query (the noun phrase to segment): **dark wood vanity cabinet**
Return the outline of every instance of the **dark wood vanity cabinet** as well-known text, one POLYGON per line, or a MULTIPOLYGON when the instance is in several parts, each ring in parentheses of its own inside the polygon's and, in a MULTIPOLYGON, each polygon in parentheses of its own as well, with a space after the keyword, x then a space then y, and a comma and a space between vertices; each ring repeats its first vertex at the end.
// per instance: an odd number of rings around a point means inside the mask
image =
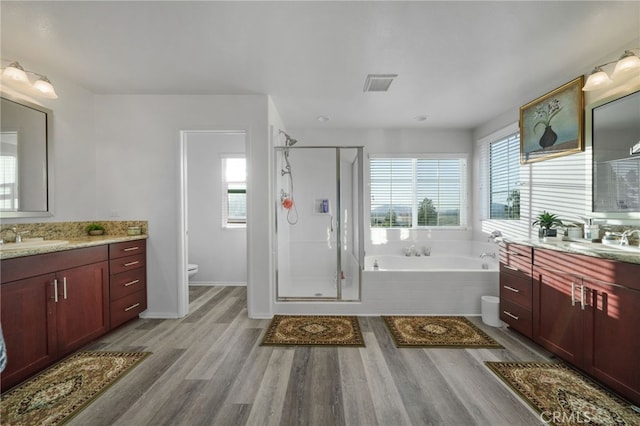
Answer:
POLYGON ((523 245, 502 242, 499 250, 500 262, 500 319, 519 332, 528 337, 532 338, 532 247, 523 245))
POLYGON ((2 260, 2 270, 0 290, 0 318, 7 350, 7 365, 0 378, 2 391, 6 390, 65 356, 136 316, 147 308, 146 279, 146 240, 133 240, 123 242, 28 256, 2 260))
POLYGON ((116 327, 136 317, 147 308, 146 275, 146 240, 136 240, 120 243, 114 243, 109 246, 110 260, 110 274, 111 328, 116 327))
POLYGON ((596 378, 636 403, 640 403, 640 369, 637 364, 640 357, 640 278, 640 265, 542 249, 535 249, 533 279, 533 339, 542 346, 596 378))
POLYGON ((0 314, 7 351, 7 365, 1 377, 3 391, 22 380, 105 333, 109 330, 109 297, 108 252, 106 246, 100 246, 3 260, 0 290, 1 310, 0 314))

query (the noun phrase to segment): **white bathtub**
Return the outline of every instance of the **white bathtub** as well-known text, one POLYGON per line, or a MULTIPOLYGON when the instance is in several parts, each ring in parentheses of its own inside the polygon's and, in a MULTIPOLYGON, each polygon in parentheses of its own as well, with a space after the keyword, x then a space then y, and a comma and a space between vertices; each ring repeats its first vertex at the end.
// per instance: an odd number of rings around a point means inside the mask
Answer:
MULTIPOLYGON (((274 312, 282 314, 339 314, 362 315, 452 315, 479 316, 481 313, 481 295, 499 296, 499 278, 498 261, 490 257, 480 258, 480 252, 472 255, 451 255, 439 254, 426 257, 411 257, 384 254, 367 256, 362 274, 362 297, 360 302, 349 303, 341 302, 283 302, 275 304, 274 312), (373 261, 378 259, 379 269, 373 270, 373 261), (485 263, 489 269, 482 269, 485 263)), ((471 253, 478 250, 470 247, 468 251, 471 253)))
POLYGON ((486 295, 499 296, 499 274, 498 261, 490 257, 480 258, 480 253, 477 256, 449 255, 440 255, 413 257, 389 255, 367 256, 365 264, 363 291, 368 306, 386 314, 445 315, 481 315, 481 296, 486 295), (379 266, 376 271, 373 266, 376 259, 379 266))
POLYGON ((481 258, 468 256, 452 255, 416 256, 384 255, 378 256, 367 256, 365 259, 365 271, 375 271, 374 266, 374 262, 378 264, 378 271, 449 271, 454 272, 474 270, 482 272, 489 270, 498 270, 498 262, 494 259, 490 257, 481 258))

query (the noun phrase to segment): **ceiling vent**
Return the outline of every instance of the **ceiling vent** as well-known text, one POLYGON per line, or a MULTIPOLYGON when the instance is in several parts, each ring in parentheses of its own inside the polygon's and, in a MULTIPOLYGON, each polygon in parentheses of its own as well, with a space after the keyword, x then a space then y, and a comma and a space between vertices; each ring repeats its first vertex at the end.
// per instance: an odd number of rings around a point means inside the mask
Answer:
POLYGON ((388 91, 389 87, 393 81, 398 75, 396 74, 369 74, 366 79, 363 91, 366 92, 384 92, 388 91))

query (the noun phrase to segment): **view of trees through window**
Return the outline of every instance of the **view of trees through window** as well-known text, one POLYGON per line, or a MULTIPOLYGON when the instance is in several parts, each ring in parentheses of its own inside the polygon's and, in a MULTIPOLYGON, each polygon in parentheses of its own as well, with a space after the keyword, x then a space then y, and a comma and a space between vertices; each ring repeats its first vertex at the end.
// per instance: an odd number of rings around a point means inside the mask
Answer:
POLYGON ((458 158, 437 159, 417 158, 373 158, 370 162, 371 206, 371 227, 455 227, 465 225, 466 193, 465 187, 466 177, 466 160, 458 158))
POLYGON ((489 148, 490 190, 490 219, 511 219, 515 220, 520 218, 520 166, 519 159, 520 141, 519 134, 517 133, 497 141, 490 144, 489 148))

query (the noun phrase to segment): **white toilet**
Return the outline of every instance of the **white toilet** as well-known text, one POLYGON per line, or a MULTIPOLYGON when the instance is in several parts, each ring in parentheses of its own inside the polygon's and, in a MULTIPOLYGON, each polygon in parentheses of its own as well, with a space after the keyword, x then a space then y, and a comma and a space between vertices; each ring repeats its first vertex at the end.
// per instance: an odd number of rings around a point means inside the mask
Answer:
POLYGON ((189 280, 196 274, 198 273, 198 265, 196 264, 188 264, 188 276, 189 280))

